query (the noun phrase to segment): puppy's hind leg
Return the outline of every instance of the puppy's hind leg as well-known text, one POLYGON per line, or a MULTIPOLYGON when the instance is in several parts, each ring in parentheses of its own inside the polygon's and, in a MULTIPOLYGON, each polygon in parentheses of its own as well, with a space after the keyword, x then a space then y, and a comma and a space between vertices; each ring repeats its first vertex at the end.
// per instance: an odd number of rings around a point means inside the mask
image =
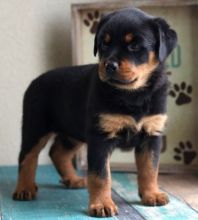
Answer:
POLYGON ((35 198, 37 189, 35 182, 35 176, 38 158, 39 153, 45 145, 52 134, 51 130, 50 122, 48 116, 48 105, 47 101, 45 88, 39 84, 39 79, 32 83, 26 92, 24 97, 23 108, 22 138, 21 150, 19 157, 19 166, 18 181, 16 189, 13 195, 13 200, 31 200, 35 198))
POLYGON ((13 199, 16 200, 30 200, 35 199, 37 191, 37 187, 35 183, 36 168, 37 168, 38 157, 40 152, 46 144, 52 134, 50 133, 38 139, 38 140, 35 145, 31 146, 28 150, 22 147, 19 158, 19 168, 18 181, 16 189, 13 195, 13 199))
POLYGON ((86 178, 78 176, 75 169, 73 165, 73 159, 79 149, 82 145, 82 142, 79 142, 71 138, 69 138, 57 136, 55 141, 50 150, 49 154, 56 168, 62 179, 62 183, 63 183, 69 188, 82 188, 86 187, 87 183, 86 178))

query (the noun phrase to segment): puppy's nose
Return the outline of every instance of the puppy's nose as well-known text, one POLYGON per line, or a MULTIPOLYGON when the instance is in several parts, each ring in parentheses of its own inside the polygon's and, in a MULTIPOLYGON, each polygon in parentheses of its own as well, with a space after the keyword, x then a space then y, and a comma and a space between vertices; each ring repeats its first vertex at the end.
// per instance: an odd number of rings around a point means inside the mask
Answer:
POLYGON ((106 73, 111 75, 117 71, 118 69, 118 63, 113 61, 110 61, 105 64, 106 69, 106 73))

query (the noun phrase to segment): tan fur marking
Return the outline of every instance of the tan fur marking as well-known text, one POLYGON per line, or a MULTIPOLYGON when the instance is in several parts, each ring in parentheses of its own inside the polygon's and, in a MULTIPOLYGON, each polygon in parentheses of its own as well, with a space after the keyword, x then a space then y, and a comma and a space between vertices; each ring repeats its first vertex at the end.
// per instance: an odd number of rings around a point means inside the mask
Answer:
POLYGON ((103 59, 99 62, 99 65, 98 72, 100 80, 105 81, 106 80, 106 76, 105 63, 103 59))
POLYGON ((160 135, 164 128, 165 124, 167 120, 167 115, 163 114, 156 114, 158 115, 154 115, 145 117, 140 121, 141 127, 143 127, 145 130, 149 135, 153 135, 157 136, 160 135))
POLYGON ((82 145, 84 143, 72 139, 71 141, 77 146, 72 149, 73 150, 68 150, 64 147, 63 147, 61 142, 59 141, 61 140, 56 140, 54 144, 52 145, 51 150, 52 152, 51 157, 54 164, 57 170, 61 176, 62 177, 62 181, 67 187, 72 188, 81 188, 86 186, 87 184, 87 182, 85 178, 81 177, 76 174, 76 171, 73 166, 73 161, 72 161, 74 157, 82 145))
POLYGON ((147 86, 147 82, 153 70, 157 67, 158 63, 155 58, 155 54, 154 52, 150 52, 148 62, 137 66, 133 64, 126 60, 121 61, 119 76, 117 77, 123 80, 127 80, 131 81, 135 79, 137 79, 136 81, 130 84, 119 84, 113 83, 113 85, 114 85, 118 88, 129 90, 135 90, 139 88, 147 86))
POLYGON ((108 158, 107 162, 106 167, 107 176, 105 178, 101 178, 98 176, 93 174, 88 176, 88 181, 89 201, 89 212, 91 216, 96 216, 100 217, 111 216, 116 215, 118 211, 116 206, 113 201, 111 197, 111 182, 110 163, 108 158))
POLYGON ((160 135, 160 132, 162 132, 166 121, 168 117, 164 114, 160 114, 149 116, 144 117, 138 122, 131 116, 127 115, 115 114, 106 114, 104 113, 99 115, 99 126, 104 132, 108 133, 108 138, 114 138, 116 137, 118 132, 124 128, 131 128, 133 132, 139 132, 143 127, 149 135, 160 135))
POLYGON ((126 43, 130 43, 133 39, 133 34, 131 33, 127 33, 129 34, 126 34, 124 39, 126 43))
POLYGON ((28 194, 28 198, 26 198, 26 200, 30 200, 34 198, 36 195, 37 188, 35 184, 35 176, 38 159, 38 156, 40 152, 46 144, 49 139, 52 135, 52 133, 49 134, 43 137, 39 140, 38 144, 33 147, 31 151, 27 154, 21 164, 21 169, 19 173, 17 186, 14 194, 14 198, 17 199, 22 199, 20 193, 26 192, 27 196, 28 194))
POLYGON ((136 155, 136 162, 138 170, 138 180, 140 193, 146 192, 148 189, 148 191, 157 192, 158 190, 157 179, 158 171, 158 167, 155 169, 152 164, 152 154, 147 151, 145 151, 145 152, 137 154, 136 155))
POLYGON ((138 171, 138 178, 139 192, 142 198, 142 203, 146 205, 164 205, 168 203, 168 198, 166 194, 159 191, 157 180, 158 176, 158 166, 155 168, 152 163, 152 154, 146 150, 145 151, 145 152, 140 153, 136 153, 136 163, 138 171))
POLYGON ((120 74, 120 78, 123 80, 131 80, 135 79, 135 73, 133 72, 132 71, 133 66, 132 63, 128 62, 130 61, 124 60, 122 62, 121 60, 120 70, 119 68, 120 74))
POLYGON ((138 127, 136 126, 136 122, 134 118, 133 120, 133 117, 127 115, 113 114, 100 114, 100 118, 99 125, 102 130, 107 133, 109 138, 114 138, 119 131, 126 127, 132 128, 131 129, 136 132, 137 130, 138 132, 138 127))
POLYGON ((109 34, 105 34, 104 38, 104 42, 107 43, 109 43, 111 40, 111 36, 109 34))

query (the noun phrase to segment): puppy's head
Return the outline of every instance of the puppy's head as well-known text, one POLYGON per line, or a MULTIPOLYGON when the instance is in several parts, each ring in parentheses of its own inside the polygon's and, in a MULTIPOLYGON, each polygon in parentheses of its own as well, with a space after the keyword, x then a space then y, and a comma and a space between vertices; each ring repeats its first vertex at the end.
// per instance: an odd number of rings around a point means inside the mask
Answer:
POLYGON ((148 80, 152 73, 160 64, 164 62, 166 58, 172 51, 176 45, 177 40, 177 36, 174 30, 170 29, 169 25, 161 18, 152 17, 138 9, 133 8, 129 9, 125 9, 105 15, 101 20, 98 26, 98 29, 95 37, 94 54, 95 56, 99 52, 99 76, 101 80, 122 89, 137 89, 146 86, 148 80))

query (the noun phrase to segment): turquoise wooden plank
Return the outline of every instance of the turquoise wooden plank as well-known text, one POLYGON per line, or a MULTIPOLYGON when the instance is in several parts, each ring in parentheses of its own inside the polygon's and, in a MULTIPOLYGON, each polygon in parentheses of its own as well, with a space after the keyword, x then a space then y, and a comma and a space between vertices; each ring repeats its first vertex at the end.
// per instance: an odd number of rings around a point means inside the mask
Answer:
POLYGON ((198 213, 194 210, 190 208, 187 204, 175 197, 169 194, 170 203, 164 206, 149 207, 141 205, 139 196, 138 196, 136 175, 134 174, 113 173, 113 189, 122 197, 132 206, 143 216, 148 220, 155 220, 153 219, 162 220, 198 220, 198 213))
POLYGON ((119 194, 113 190, 112 191, 112 196, 113 200, 117 205, 119 209, 119 215, 116 217, 120 220, 145 220, 145 219, 134 207, 127 203, 124 199, 119 196, 119 194))
MULTIPOLYGON (((37 182, 39 186, 39 190, 38 199, 34 201, 26 202, 20 202, 12 201, 11 195, 14 189, 16 182, 17 167, 0 167, 0 207, 2 218, 2 220, 64 220, 88 220, 99 219, 87 216, 88 194, 86 189, 75 190, 71 190, 67 189, 63 186, 58 183, 59 177, 58 175, 52 166, 40 166, 37 173, 37 182)), ((116 216, 111 218, 103 218, 106 219, 113 220, 117 220, 116 216)))

